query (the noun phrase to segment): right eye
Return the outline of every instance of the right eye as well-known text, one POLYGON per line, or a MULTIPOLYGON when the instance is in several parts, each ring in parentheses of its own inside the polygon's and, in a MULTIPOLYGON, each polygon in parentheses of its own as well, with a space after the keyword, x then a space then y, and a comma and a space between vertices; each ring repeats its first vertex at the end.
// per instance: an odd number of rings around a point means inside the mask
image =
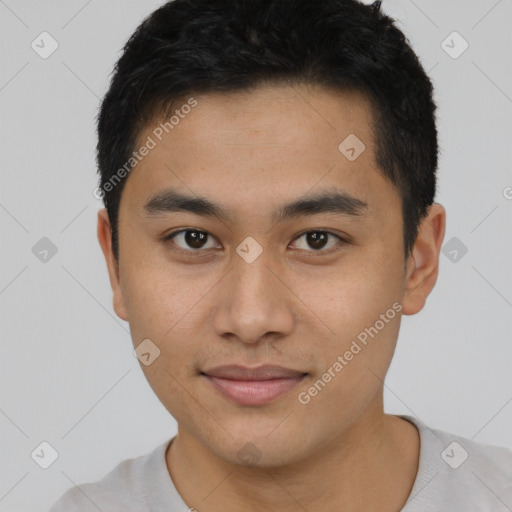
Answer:
POLYGON ((182 229, 174 231, 164 237, 164 241, 172 240, 172 243, 178 246, 182 250, 186 252, 202 252, 202 250, 212 249, 204 246, 209 237, 213 239, 213 237, 207 232, 192 228, 188 229, 182 229), (184 245, 180 245, 177 241, 181 242, 184 245))

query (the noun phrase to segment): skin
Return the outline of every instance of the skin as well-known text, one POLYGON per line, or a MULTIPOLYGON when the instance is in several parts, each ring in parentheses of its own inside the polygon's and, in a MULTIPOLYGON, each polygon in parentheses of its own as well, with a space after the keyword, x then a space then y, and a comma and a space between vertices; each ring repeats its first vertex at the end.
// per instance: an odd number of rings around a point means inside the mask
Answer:
MULTIPOLYGON (((422 309, 437 279, 439 255, 445 231, 445 209, 435 202, 420 227, 412 255, 404 262, 401 198, 391 183, 380 172, 375 164, 371 109, 363 95, 329 90, 316 86, 266 86, 249 92, 195 96, 199 104, 133 169, 123 189, 119 214, 119 263, 112 255, 110 223, 105 209, 98 211, 98 238, 107 262, 116 315, 129 322, 134 346, 148 337, 160 350, 160 356, 149 366, 140 365, 151 387, 178 424, 178 434, 165 455, 168 471, 187 505, 202 512, 327 510, 364 511, 370 510, 399 511, 406 502, 416 477, 419 455, 419 433, 411 423, 383 412, 383 382, 395 349, 402 314, 413 315, 422 309), (272 363, 309 373, 305 380, 290 392, 263 406, 241 406, 223 397, 198 371, 224 364, 256 365, 272 363), (367 215, 356 218, 329 213, 300 217, 275 225, 269 218, 273 208, 307 194, 335 186, 368 203, 367 215), (205 196, 229 208, 233 219, 227 221, 180 212, 149 216, 142 207, 151 196, 171 186, 181 191, 205 196), (307 405, 297 401, 298 393, 308 390, 349 347, 359 333, 373 324, 397 301, 403 308, 307 405), (196 229, 209 233, 204 249, 189 246, 183 236, 163 242, 160 237, 180 228, 196 229), (302 233, 321 230, 350 238, 349 244, 332 237, 320 251, 336 248, 329 255, 315 250, 302 233), (350 161, 337 149, 340 142, 353 132, 367 147, 355 161, 350 161), (264 251, 253 263, 247 263, 235 250, 248 235, 256 239, 264 251), (260 458, 244 464, 236 454, 248 443, 255 445, 260 458)), ((155 127, 150 125, 140 135, 138 148, 155 127)))

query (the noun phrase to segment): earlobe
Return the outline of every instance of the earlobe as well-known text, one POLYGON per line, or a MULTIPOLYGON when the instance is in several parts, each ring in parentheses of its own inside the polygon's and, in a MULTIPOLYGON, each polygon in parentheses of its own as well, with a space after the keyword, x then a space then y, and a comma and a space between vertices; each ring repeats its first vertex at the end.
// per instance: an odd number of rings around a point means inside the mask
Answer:
POLYGON ((445 233, 446 215, 444 207, 437 202, 430 206, 428 215, 424 218, 419 227, 416 241, 411 255, 408 261, 404 292, 402 303, 404 315, 414 315, 423 309, 428 296, 434 287, 438 276, 440 252, 445 233))
POLYGON ((123 320, 128 321, 128 316, 123 293, 121 288, 120 281, 119 265, 114 256, 112 248, 112 232, 107 210, 105 208, 98 210, 97 237, 106 261, 109 278, 113 294, 113 307, 116 314, 123 320))

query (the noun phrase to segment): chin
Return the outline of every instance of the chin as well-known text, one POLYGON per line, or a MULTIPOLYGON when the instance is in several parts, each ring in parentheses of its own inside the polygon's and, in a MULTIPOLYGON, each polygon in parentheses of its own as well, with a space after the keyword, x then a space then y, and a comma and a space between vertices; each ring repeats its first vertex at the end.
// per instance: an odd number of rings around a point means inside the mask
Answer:
POLYGON ((304 433, 299 429, 284 428, 283 424, 279 425, 279 422, 273 422, 271 428, 267 422, 262 426, 252 421, 250 425, 245 424, 245 428, 239 425, 240 429, 232 430, 226 425, 227 434, 223 429, 216 434, 222 437, 214 439, 210 437, 205 444, 214 454, 228 462, 242 467, 266 469, 281 467, 298 462, 308 456, 308 452, 314 453, 313 440, 306 444, 304 442, 304 433))

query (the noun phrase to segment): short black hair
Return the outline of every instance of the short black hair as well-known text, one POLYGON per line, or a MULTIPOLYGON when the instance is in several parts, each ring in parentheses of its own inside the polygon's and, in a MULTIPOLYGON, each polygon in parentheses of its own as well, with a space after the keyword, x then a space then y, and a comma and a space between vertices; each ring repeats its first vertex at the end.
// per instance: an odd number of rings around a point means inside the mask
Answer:
POLYGON ((111 223, 113 251, 117 261, 119 256, 118 217, 121 194, 127 173, 136 163, 133 158, 137 137, 150 121, 169 115, 176 101, 193 94, 224 93, 253 89, 261 85, 289 85, 302 84, 319 85, 341 91, 361 91, 370 102, 373 114, 376 162, 383 175, 395 185, 402 201, 404 253, 406 260, 414 245, 419 225, 435 197, 438 149, 432 84, 408 40, 392 19, 381 11, 379 0, 370 5, 354 0, 171 0, 147 17, 128 40, 114 69, 110 86, 101 104, 97 119, 98 125, 97 161, 100 178, 99 188, 111 223))

